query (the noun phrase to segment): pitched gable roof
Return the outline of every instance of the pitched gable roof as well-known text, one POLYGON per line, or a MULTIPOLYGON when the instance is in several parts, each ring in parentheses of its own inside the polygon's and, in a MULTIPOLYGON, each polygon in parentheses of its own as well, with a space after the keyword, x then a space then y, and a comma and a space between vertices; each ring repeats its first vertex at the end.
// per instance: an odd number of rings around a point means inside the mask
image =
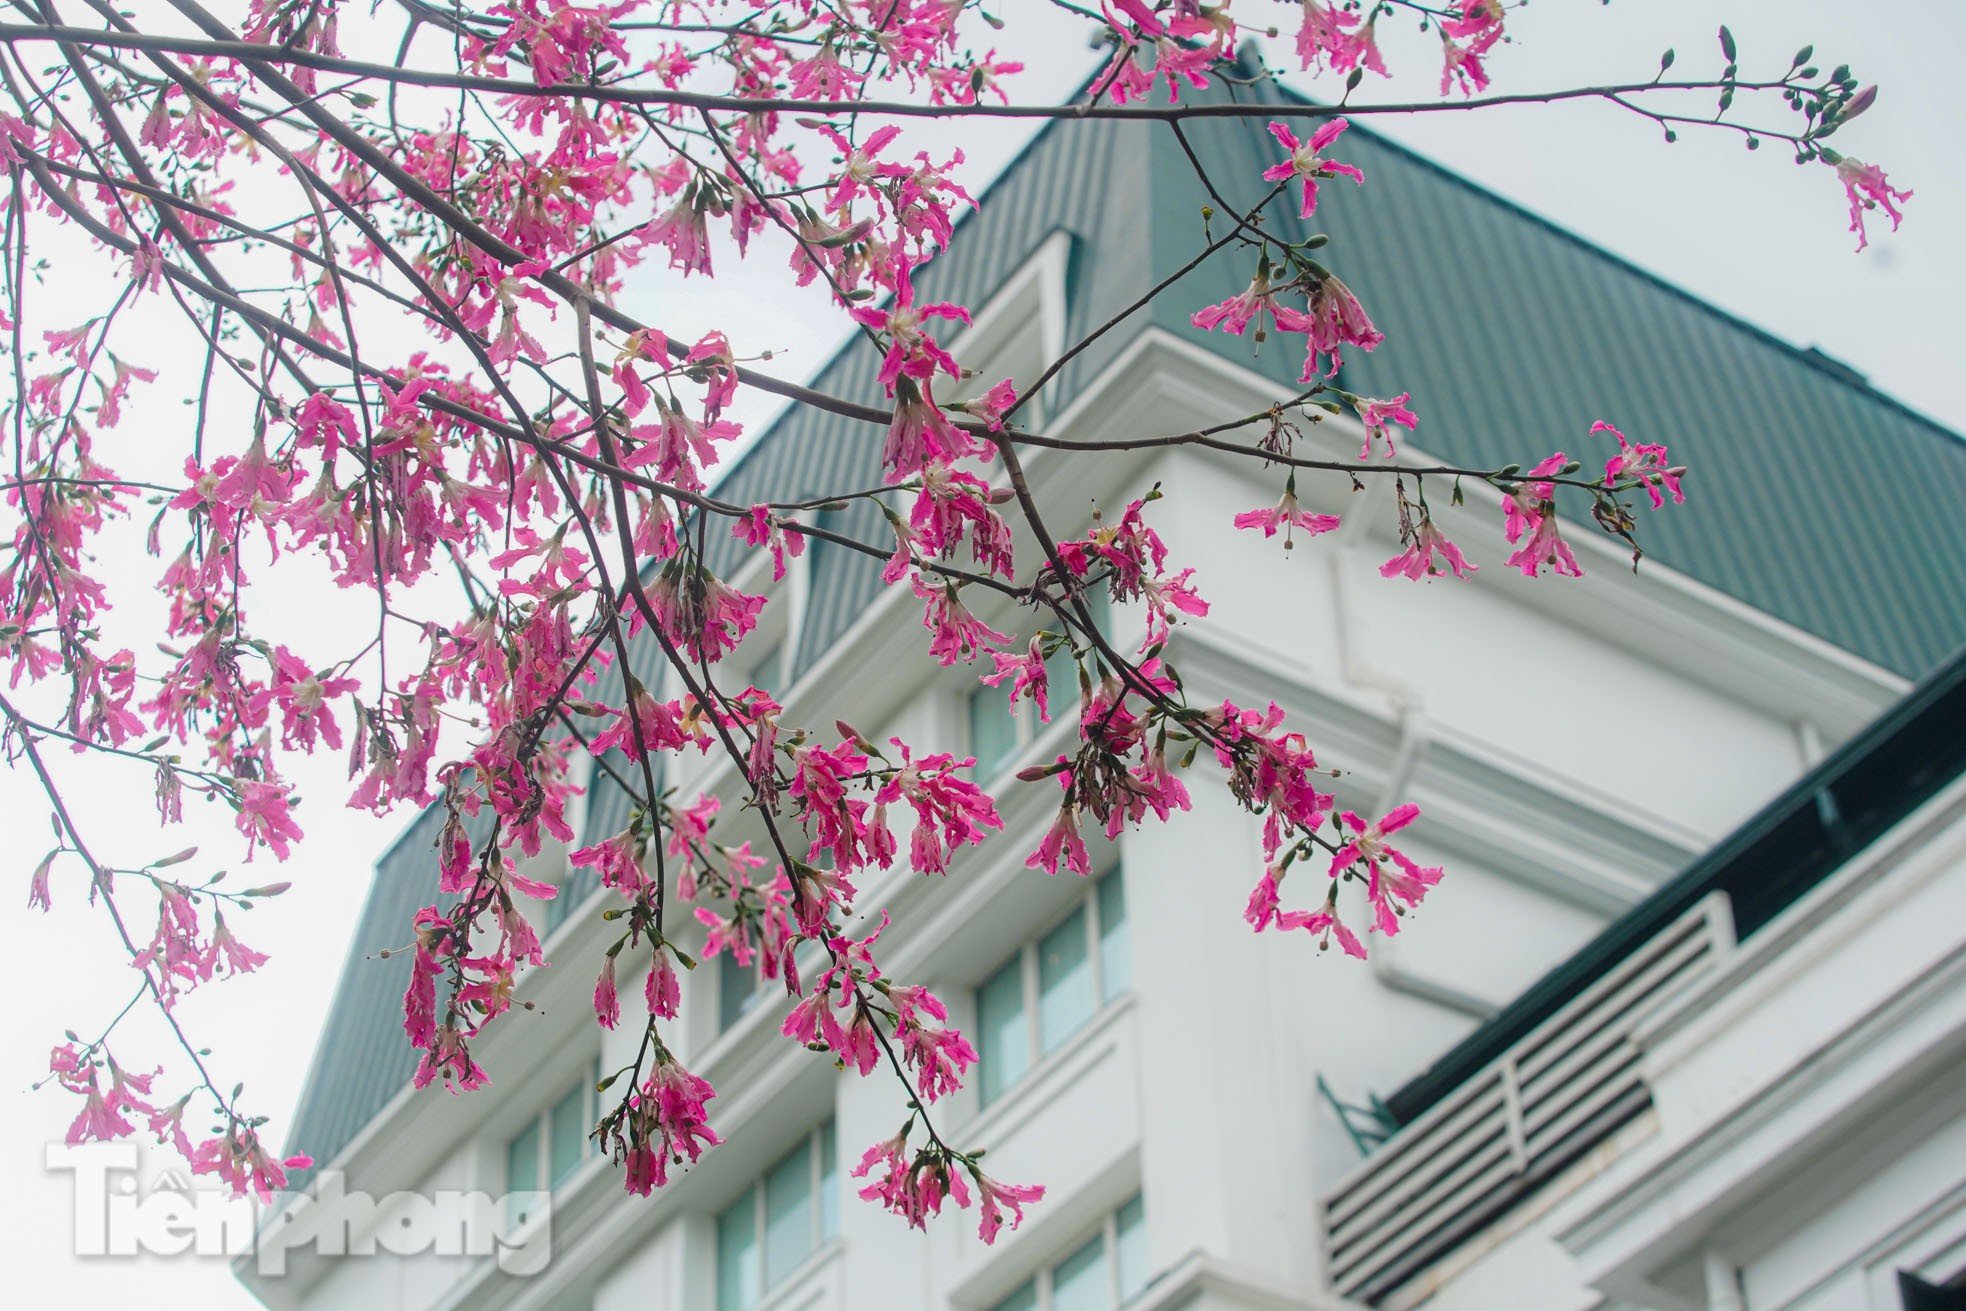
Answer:
MULTIPOLYGON (((1430 454, 1491 467, 1559 445, 1574 453, 1593 419, 1612 419, 1640 439, 1663 439, 1696 470, 1683 511, 1647 518, 1643 538, 1651 558, 1904 675, 1923 674, 1966 639, 1966 442, 1864 385, 1369 131, 1354 127, 1334 154, 1365 169, 1367 186, 1335 185, 1315 220, 1332 238, 1327 263, 1361 294, 1388 340, 1375 354, 1348 353, 1342 383, 1367 395, 1411 391, 1430 454)), ((916 277, 922 297, 980 307, 1057 231, 1069 234, 1065 339, 1077 341, 1194 254, 1205 192, 1164 126, 1093 119, 1047 124, 986 192, 951 249, 916 277)), ((370 958, 401 939, 413 911, 434 899, 433 831, 426 815, 381 861, 294 1123, 294 1144, 331 1161, 405 1084, 415 1063, 397 1022, 403 965, 370 958)), ((792 409, 727 472, 718 492, 735 502, 805 497, 879 481, 880 429, 813 409, 792 409)), ((1052 384, 1059 396, 1081 391, 1150 322, 1291 385, 1303 361, 1284 339, 1253 357, 1248 340, 1191 329, 1188 312, 1241 290, 1251 274, 1249 257, 1224 251, 1145 312, 1074 359, 1052 384)), ((813 541, 808 612, 792 670, 809 670, 879 594, 878 561, 813 541)), ((1193 120, 1184 129, 1230 203, 1254 203, 1277 150, 1259 118, 1193 120)), ((876 405, 878 354, 855 336, 816 375, 817 389, 876 405)), ((627 822, 627 796, 598 778, 589 801, 588 835, 616 833, 627 822)), ((874 506, 856 500, 832 524, 866 541, 887 533, 874 506)), ((732 568, 738 548, 721 532, 709 539, 713 565, 732 568)), ((1282 104, 1290 93, 1261 85, 1239 92, 1282 104)), ((590 884, 576 879, 562 895, 577 898, 590 884)))

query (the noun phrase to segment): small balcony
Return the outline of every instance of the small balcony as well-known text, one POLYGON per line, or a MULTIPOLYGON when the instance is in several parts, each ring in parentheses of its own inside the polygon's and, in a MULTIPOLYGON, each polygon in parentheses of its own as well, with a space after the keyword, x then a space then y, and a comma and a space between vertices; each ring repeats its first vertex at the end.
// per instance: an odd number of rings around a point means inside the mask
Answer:
POLYGON ((1471 1077, 1384 1141, 1342 1179, 1323 1201, 1322 1218, 1332 1289, 1347 1298, 1374 1303, 1442 1257, 1647 1108, 1652 1098, 1641 1074, 1634 1032, 1642 1019, 1680 991, 1713 972, 1734 943, 1728 896, 1716 890, 1650 938, 1471 1077))

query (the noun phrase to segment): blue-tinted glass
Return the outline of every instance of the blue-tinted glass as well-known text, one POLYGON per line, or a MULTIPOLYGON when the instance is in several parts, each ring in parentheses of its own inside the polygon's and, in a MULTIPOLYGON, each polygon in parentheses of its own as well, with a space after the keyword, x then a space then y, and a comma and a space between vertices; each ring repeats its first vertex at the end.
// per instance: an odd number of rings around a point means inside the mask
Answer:
POLYGON ((822 1127, 820 1135, 820 1180, 819 1184, 820 1236, 822 1242, 838 1233, 839 1192, 840 1188, 837 1169, 837 1148, 834 1122, 829 1118, 822 1127))
POLYGON ((1030 1064, 1029 1032, 1022 987, 1022 955, 1018 952, 978 990, 978 1051, 980 1067, 979 1096, 986 1105, 1018 1079, 1030 1064))
POLYGON ((524 1223, 526 1202, 515 1195, 540 1189, 539 1166, 541 1131, 537 1117, 508 1143, 506 1187, 512 1199, 508 1206, 508 1218, 513 1225, 524 1223))
POLYGON ((1104 1246, 1104 1235, 1100 1234, 1093 1237, 1053 1269, 1051 1311, 1110 1311, 1113 1304, 1110 1274, 1104 1246))
MULTIPOLYGON (((1071 722, 1077 719, 1081 704, 1079 667, 1069 646, 1060 645, 1046 660, 1048 708, 1053 722, 1060 720, 1071 722)), ((1088 664, 1088 673, 1094 667, 1088 664)))
MULTIPOLYGON (((970 754, 975 757, 973 776, 980 780, 992 778, 1018 748, 1018 719, 1008 706, 1007 691, 1003 688, 979 687, 969 698, 968 705, 970 754)), ((1018 713, 1025 713, 1021 702, 1018 713)))
POLYGON ((1103 995, 1102 1001, 1110 1002, 1128 990, 1131 982, 1130 955, 1122 872, 1116 868, 1103 878, 1097 888, 1097 905, 1099 925, 1099 945, 1103 995))
POLYGON ((542 905, 538 917, 537 932, 542 939, 548 936, 567 918, 573 899, 570 890, 564 882, 557 885, 558 891, 556 896, 542 905))
POLYGON ((586 1086, 582 1084, 574 1087, 552 1108, 549 1118, 548 1141, 548 1156, 549 1186, 556 1189, 572 1175, 585 1155, 589 1126, 585 1103, 586 1086))
POLYGON ((993 1306, 989 1311, 1038 1311, 1039 1306, 1035 1279, 1027 1282, 1006 1298, 993 1306))
POLYGON ((813 1192, 814 1183, 811 1144, 808 1139, 773 1168, 765 1178, 765 1287, 776 1287, 815 1250, 817 1234, 813 1192))
POLYGON ((1119 1297, 1123 1302, 1138 1294, 1148 1282, 1148 1260, 1143 1199, 1137 1194, 1116 1213, 1116 1238, 1119 1297))
POLYGON ((717 1300, 718 1311, 742 1311, 756 1302, 763 1293, 756 1228, 756 1192, 755 1188, 746 1190, 718 1219, 718 1255, 717 1300))
POLYGON ((732 953, 727 951, 719 954, 719 1031, 729 1029, 762 998, 756 966, 740 966, 732 953))
POLYGON ((1038 946, 1039 985, 1038 1024, 1041 1051, 1052 1051, 1086 1022, 1096 1010, 1092 981, 1085 907, 1082 903, 1069 917, 1044 937, 1038 946))

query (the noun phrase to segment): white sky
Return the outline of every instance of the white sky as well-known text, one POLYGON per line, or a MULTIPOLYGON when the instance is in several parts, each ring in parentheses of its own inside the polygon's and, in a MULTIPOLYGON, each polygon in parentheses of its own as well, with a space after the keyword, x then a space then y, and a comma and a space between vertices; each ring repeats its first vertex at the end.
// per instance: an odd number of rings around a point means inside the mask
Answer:
MULTIPOLYGON (((1955 384, 1962 339, 1955 302, 1966 287, 1966 169, 1962 169, 1955 65, 1966 44, 1966 5, 1930 0, 1869 12, 1829 0, 1628 0, 1602 8, 1585 0, 1545 0, 1517 17, 1518 41, 1493 59, 1498 88, 1513 91, 1649 76, 1666 45, 1678 48, 1677 71, 1692 75, 1718 68, 1714 29, 1723 18, 1734 28, 1750 75, 1813 40, 1825 63, 1846 62, 1883 88, 1876 106, 1836 142, 1917 191, 1899 235, 1874 222, 1871 250, 1854 256, 1835 179, 1821 165, 1799 170, 1773 147, 1751 156, 1732 138, 1694 132, 1667 148, 1651 126, 1613 110, 1575 106, 1375 120, 1374 124, 1535 211, 1789 341, 1821 346, 1918 410, 1966 428, 1966 403, 1955 384)), ((61 1296, 86 1307, 136 1295, 153 1308, 253 1306, 216 1260, 82 1261, 73 1259, 68 1180, 43 1172, 43 1144, 58 1142, 71 1109, 65 1096, 27 1093, 63 1027, 97 1028, 129 995, 101 923, 72 897, 48 918, 23 909, 25 875, 45 846, 45 808, 24 772, 0 780, 0 817, 15 840, 4 915, 16 988, 0 1019, 0 1159, 13 1183, 0 1210, 12 1289, 34 1306, 61 1296)), ((301 781, 315 799, 300 814, 311 838, 283 871, 255 865, 250 879, 293 878, 294 891, 236 927, 275 959, 251 985, 221 984, 182 1006, 185 1018, 214 1049, 221 1079, 246 1081, 249 1103, 276 1115, 275 1138, 283 1137, 376 855, 408 818, 376 819, 335 808, 339 762, 323 761, 301 781)), ((809 374, 829 351, 837 323, 820 300, 785 297, 776 254, 707 288, 648 278, 634 293, 660 301, 665 324, 725 326, 739 345, 783 351, 779 371, 809 374)), ((153 832, 147 779, 139 772, 68 767, 81 824, 135 860, 198 841, 220 860, 239 850, 226 815, 194 816, 190 836, 153 832)), ((907 132, 913 146, 965 146, 974 187, 1002 164, 1025 131, 1013 124, 978 130, 915 124, 907 132)), ((1362 87, 1360 97, 1407 99, 1431 94, 1438 64, 1429 42, 1387 23, 1382 39, 1399 79, 1362 87)), ((1077 45, 1050 42, 1041 64, 1021 79, 1019 100, 1061 96, 1085 71, 1077 45)), ((301 589, 285 601, 295 621, 325 631, 362 600, 301 589)), ((147 590, 153 561, 130 561, 128 586, 147 590)), ((125 1046, 138 1054, 157 1037, 139 1026, 125 1046)))

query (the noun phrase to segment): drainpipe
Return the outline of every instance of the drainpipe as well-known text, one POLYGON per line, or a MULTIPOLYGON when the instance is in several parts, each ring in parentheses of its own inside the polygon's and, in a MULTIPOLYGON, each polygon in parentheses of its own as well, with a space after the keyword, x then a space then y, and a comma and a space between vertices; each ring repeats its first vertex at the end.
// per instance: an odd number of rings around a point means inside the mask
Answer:
MULTIPOLYGON (((1354 642, 1354 615, 1346 580, 1346 566, 1365 539, 1368 525, 1391 494, 1383 478, 1354 499, 1354 507, 1330 540, 1329 552, 1333 623, 1341 679, 1350 686, 1385 696, 1397 720, 1398 736, 1384 788, 1377 799, 1376 814, 1389 810, 1406 790, 1431 735, 1422 695, 1401 679, 1363 660, 1354 642)), ((1398 963, 1395 937, 1377 942, 1367 961, 1380 984, 1483 1021, 1499 1010, 1499 1004, 1447 982, 1425 976, 1398 963)))

